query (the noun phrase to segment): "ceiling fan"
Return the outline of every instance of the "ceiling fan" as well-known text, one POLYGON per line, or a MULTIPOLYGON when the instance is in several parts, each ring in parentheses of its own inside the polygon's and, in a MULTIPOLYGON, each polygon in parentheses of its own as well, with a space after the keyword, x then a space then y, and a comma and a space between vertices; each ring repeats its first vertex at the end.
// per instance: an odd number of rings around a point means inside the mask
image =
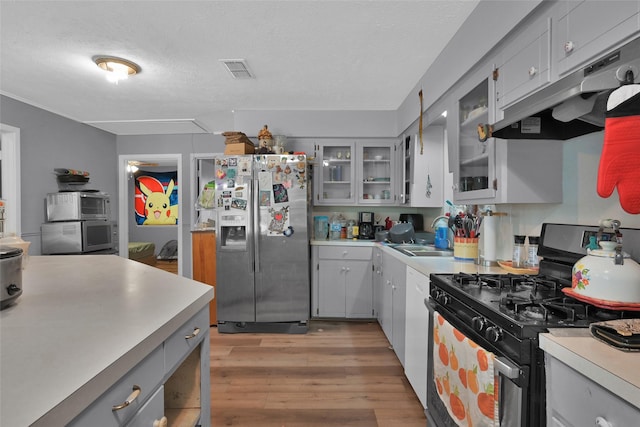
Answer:
POLYGON ((128 162, 128 166, 145 167, 155 167, 159 166, 159 163, 155 162, 149 162, 133 160, 129 160, 128 162))

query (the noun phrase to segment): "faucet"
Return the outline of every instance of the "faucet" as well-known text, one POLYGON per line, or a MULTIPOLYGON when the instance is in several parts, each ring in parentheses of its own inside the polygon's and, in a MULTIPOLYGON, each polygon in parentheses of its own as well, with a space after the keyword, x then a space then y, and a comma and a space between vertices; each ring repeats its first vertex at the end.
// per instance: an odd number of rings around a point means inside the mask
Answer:
POLYGON ((449 217, 449 216, 444 215, 440 215, 435 218, 431 224, 431 228, 434 229, 435 224, 440 220, 443 219, 447 220, 448 223, 449 217))

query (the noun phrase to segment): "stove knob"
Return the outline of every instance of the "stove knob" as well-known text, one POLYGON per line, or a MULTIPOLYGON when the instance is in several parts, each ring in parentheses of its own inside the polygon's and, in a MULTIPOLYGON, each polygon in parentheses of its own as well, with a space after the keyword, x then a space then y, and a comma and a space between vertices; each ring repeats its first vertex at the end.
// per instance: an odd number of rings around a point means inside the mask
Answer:
POLYGON ((486 328, 487 322, 484 318, 480 316, 477 316, 472 319, 472 326, 476 331, 480 332, 486 328))
POLYGON ((7 286, 7 293, 11 296, 21 291, 21 290, 18 286, 14 284, 9 284, 11 285, 7 286))
POLYGON ((446 293, 442 292, 437 298, 437 300, 441 305, 445 306, 449 304, 450 300, 449 296, 446 293))
POLYGON ((496 326, 491 326, 486 329, 485 334, 485 338, 491 342, 495 343, 501 340, 503 336, 502 330, 496 326))

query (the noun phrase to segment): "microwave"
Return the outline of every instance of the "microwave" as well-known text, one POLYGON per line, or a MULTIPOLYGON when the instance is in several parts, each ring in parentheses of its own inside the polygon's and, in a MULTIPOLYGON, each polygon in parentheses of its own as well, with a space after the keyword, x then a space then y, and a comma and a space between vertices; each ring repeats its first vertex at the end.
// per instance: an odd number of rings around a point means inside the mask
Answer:
POLYGON ((114 250, 116 238, 116 227, 114 222, 110 221, 69 221, 65 222, 55 222, 45 223, 41 225, 41 250, 43 255, 62 254, 78 254, 109 250, 114 250))
POLYGON ((67 192, 49 193, 46 197, 46 213, 47 221, 65 221, 88 220, 108 220, 110 216, 110 199, 108 194, 100 192, 67 192))

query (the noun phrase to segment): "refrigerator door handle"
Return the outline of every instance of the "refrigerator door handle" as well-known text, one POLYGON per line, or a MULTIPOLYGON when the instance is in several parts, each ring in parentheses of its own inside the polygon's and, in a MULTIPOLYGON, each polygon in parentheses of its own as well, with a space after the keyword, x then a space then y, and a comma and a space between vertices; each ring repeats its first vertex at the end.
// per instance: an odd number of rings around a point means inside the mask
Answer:
POLYGON ((259 220, 259 200, 258 179, 254 179, 253 186, 253 192, 252 196, 253 202, 251 208, 254 212, 252 212, 253 216, 253 229, 254 249, 253 247, 254 255, 254 272, 260 272, 260 261, 259 238, 259 230, 260 225, 259 220))

